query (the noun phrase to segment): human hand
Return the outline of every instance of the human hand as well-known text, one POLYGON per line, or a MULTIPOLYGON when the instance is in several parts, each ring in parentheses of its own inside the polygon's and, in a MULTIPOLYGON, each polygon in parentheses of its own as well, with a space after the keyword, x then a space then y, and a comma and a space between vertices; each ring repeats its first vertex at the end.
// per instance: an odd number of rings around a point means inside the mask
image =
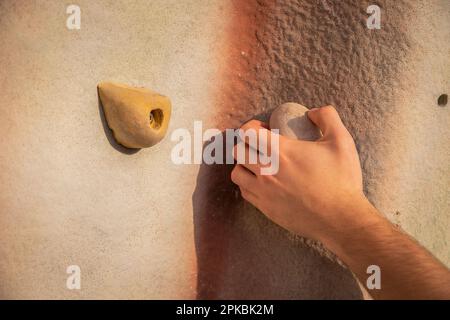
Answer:
MULTIPOLYGON (((358 155, 352 138, 332 106, 309 110, 306 116, 321 129, 323 137, 316 141, 302 141, 279 136, 279 148, 270 152, 278 152, 278 172, 273 175, 260 175, 262 162, 256 164, 238 163, 232 171, 231 178, 240 188, 243 197, 255 206, 274 222, 296 234, 320 241, 340 258, 357 276, 362 284, 366 282, 368 266, 375 264, 383 273, 383 284, 379 290, 371 290, 371 295, 376 298, 387 299, 447 299, 450 295, 450 273, 447 267, 440 262, 410 237, 396 228, 373 207, 363 194, 362 177, 358 155)), ((262 136, 269 136, 262 144, 252 145, 249 138, 247 144, 260 152, 265 152, 264 144, 269 145, 276 133, 270 132, 264 124, 258 121, 251 121, 241 126, 244 131, 251 129, 263 132, 262 136)))
MULTIPOLYGON (((274 175, 261 175, 259 170, 263 165, 259 163, 250 165, 246 163, 236 165, 231 174, 232 181, 240 187, 242 197, 251 203, 277 224, 299 235, 322 241, 330 235, 361 227, 360 222, 369 222, 370 220, 354 216, 358 210, 349 210, 358 205, 365 205, 367 201, 363 193, 361 167, 353 139, 341 121, 337 111, 331 106, 319 108, 311 109, 307 114, 310 120, 319 127, 323 134, 322 138, 316 141, 302 141, 279 136, 279 171, 274 175)), ((269 138, 277 133, 270 132, 265 124, 252 119, 240 128, 244 131, 249 129, 267 131, 269 138)), ((238 154, 235 146, 234 155, 238 154)))

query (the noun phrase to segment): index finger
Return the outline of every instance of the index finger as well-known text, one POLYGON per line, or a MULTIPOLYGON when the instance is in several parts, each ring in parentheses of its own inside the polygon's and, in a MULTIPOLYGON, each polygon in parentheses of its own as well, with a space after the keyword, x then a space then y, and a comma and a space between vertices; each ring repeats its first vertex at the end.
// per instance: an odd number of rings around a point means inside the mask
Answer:
POLYGON ((242 125, 239 132, 239 135, 242 141, 249 145, 250 147, 267 156, 271 155, 272 149, 272 145, 274 142, 278 143, 278 136, 274 138, 273 135, 276 134, 269 130, 267 124, 258 120, 250 120, 242 125))

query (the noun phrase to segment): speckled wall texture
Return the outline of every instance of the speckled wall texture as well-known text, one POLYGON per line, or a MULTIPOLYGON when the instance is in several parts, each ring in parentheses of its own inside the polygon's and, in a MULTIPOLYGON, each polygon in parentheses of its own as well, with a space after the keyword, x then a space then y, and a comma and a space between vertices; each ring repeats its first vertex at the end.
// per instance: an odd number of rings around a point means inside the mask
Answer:
POLYGON ((81 9, 81 30, 66 29, 66 3, 62 1, 0 1, 0 298, 189 298, 340 298, 361 299, 364 295, 350 271, 275 225, 242 199, 229 178, 230 165, 174 165, 169 156, 174 143, 168 137, 178 127, 192 130, 194 120, 202 120, 204 128, 232 128, 253 117, 265 119, 272 109, 285 101, 295 101, 310 107, 333 103, 355 139, 362 162, 366 195, 386 216, 416 238, 446 264, 450 266, 450 169, 450 106, 437 106, 438 96, 450 92, 450 2, 445 0, 415 1, 308 0, 208 1, 76 1, 81 9), (172 98, 173 111, 168 136, 157 146, 131 153, 116 144, 104 124, 95 86, 104 79, 149 87, 172 98), (73 264, 81 267, 81 290, 66 289, 66 267, 73 264), (381 30, 366 29, 367 8, 372 3, 381 7, 381 30))

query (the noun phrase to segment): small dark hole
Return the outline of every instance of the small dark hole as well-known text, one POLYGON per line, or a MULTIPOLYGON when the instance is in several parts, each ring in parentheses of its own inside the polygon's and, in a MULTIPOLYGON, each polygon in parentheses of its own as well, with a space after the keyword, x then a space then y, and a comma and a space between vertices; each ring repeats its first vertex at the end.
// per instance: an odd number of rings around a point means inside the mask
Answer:
POLYGON ((437 102, 438 102, 438 105, 442 107, 447 105, 448 101, 448 96, 447 94, 444 94, 440 95, 437 102))
POLYGON ((159 129, 161 126, 162 125, 164 116, 162 110, 160 109, 155 109, 151 111, 149 115, 149 120, 150 126, 154 128, 155 129, 159 129))

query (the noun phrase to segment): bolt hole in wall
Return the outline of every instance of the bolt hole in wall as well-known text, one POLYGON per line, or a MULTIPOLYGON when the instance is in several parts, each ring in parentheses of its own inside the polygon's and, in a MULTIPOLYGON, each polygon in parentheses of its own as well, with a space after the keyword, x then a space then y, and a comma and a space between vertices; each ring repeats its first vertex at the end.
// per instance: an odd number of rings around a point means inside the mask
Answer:
POLYGON ((150 112, 149 117, 150 126, 155 129, 158 129, 161 125, 163 122, 164 115, 161 109, 155 109, 150 112))
POLYGON ((447 94, 443 94, 441 95, 440 95, 437 101, 438 105, 442 107, 446 106, 448 102, 448 96, 447 94))

